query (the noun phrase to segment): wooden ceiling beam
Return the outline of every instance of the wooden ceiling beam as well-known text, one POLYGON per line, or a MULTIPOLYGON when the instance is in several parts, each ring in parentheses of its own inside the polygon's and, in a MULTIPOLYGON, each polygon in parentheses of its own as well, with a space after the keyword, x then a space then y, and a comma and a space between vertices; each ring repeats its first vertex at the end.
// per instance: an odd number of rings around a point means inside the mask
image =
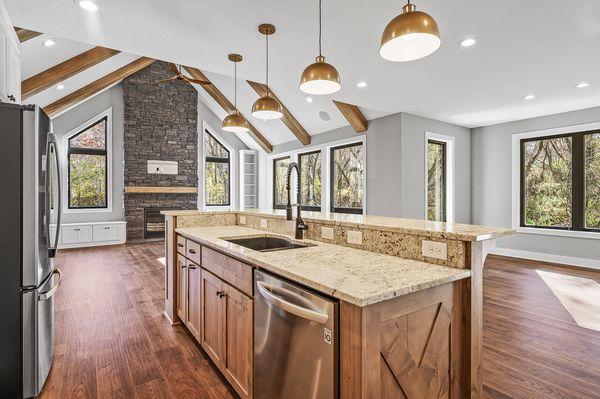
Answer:
POLYGON ((127 77, 155 62, 155 60, 147 57, 142 57, 116 70, 77 90, 67 95, 47 106, 43 108, 47 114, 52 117, 65 110, 114 85, 118 83, 127 77))
POLYGON ((42 34, 42 33, 25 29, 20 27, 16 27, 14 28, 20 42, 22 43, 26 41, 36 37, 42 34))
MULTIPOLYGON (((235 110, 234 106, 213 83, 206 85, 200 85, 228 114, 235 110)), ((260 147, 268 153, 272 153, 273 148, 269 141, 248 121, 250 129, 249 135, 258 143, 260 147)), ((194 79, 210 81, 201 70, 192 67, 184 66, 184 68, 194 79)))
POLYGON ((368 122, 366 118, 359 108, 355 105, 333 100, 334 103, 346 119, 355 130, 358 134, 359 133, 366 131, 368 127, 368 122))
POLYGON ((42 72, 23 81, 21 86, 22 98, 24 100, 49 88, 56 85, 65 80, 120 53, 120 51, 98 46, 73 57, 42 72))
MULTIPOLYGON (((311 142, 311 136, 303 127, 278 98, 273 91, 269 88, 270 96, 277 100, 281 104, 283 116, 281 120, 303 145, 309 145, 311 142)), ((247 79, 247 83, 255 90, 257 94, 261 97, 265 96, 267 93, 267 86, 264 84, 248 80, 247 79)))

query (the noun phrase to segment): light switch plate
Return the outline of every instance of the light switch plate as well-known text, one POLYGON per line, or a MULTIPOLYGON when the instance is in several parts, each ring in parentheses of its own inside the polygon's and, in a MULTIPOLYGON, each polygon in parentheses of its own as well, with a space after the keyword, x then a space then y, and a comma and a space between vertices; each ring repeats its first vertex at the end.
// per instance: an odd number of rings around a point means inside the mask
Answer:
POLYGON ((241 225, 245 225, 246 224, 246 220, 245 216, 240 216, 239 218, 239 222, 241 225))
POLYGON ((322 227, 321 230, 321 235, 323 239, 327 239, 332 240, 334 239, 334 229, 330 227, 322 227))
POLYGON ((447 243, 422 240, 422 256, 427 257, 444 260, 447 260, 447 243))
POLYGON ((347 233, 347 243, 352 244, 358 245, 362 245, 362 231, 356 231, 348 230, 347 233))
POLYGON ((268 226, 268 224, 267 219, 262 219, 261 217, 260 224, 261 228, 267 228, 268 226))

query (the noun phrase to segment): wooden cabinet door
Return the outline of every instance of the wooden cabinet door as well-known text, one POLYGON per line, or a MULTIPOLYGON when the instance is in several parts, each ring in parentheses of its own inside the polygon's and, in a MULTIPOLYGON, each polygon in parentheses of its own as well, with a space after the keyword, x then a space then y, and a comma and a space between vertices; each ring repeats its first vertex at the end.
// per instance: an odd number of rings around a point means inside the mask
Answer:
POLYGON ((225 353, 225 362, 223 370, 222 370, 239 395, 243 398, 252 398, 253 362, 253 300, 227 284, 223 284, 225 295, 224 299, 225 303, 225 326, 224 331, 225 353))
POLYGON ((177 258, 177 312, 181 320, 185 322, 186 318, 186 314, 187 282, 187 260, 182 256, 178 255, 177 258))
POLYGON ((200 267, 192 262, 188 260, 187 269, 187 304, 188 308, 185 323, 192 334, 196 339, 200 340, 201 322, 201 276, 200 267))
POLYGON ((205 270, 201 270, 201 301, 202 313, 201 336, 201 345, 221 370, 224 363, 224 350, 223 333, 224 311, 223 284, 220 279, 205 270))

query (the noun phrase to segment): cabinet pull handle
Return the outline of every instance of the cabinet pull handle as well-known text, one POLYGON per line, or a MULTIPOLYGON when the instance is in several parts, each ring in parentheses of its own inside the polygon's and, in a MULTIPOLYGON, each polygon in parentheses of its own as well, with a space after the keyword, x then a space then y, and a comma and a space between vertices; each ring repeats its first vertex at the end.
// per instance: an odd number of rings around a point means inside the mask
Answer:
POLYGON ((182 269, 186 268, 186 265, 184 264, 182 265, 181 266, 182 269))
POLYGON ((193 249, 188 249, 188 253, 189 252, 192 254, 196 254, 196 251, 193 249))
POLYGON ((181 243, 177 243, 178 247, 182 248, 185 246, 181 243))
POLYGON ((198 267, 194 266, 191 266, 191 265, 187 267, 190 269, 195 269, 198 267))
POLYGON ((220 297, 218 298, 223 298, 225 296, 225 292, 223 291, 217 291, 216 294, 216 296, 220 297))

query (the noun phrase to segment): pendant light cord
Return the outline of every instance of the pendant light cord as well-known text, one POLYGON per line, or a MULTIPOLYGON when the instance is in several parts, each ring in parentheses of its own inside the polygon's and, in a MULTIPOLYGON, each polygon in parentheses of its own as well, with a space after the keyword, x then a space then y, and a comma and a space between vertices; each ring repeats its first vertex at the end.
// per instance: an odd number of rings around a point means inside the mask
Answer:
POLYGON ((268 34, 264 35, 266 36, 266 84, 267 88, 266 91, 266 95, 268 98, 270 89, 269 88, 269 47, 268 40, 269 36, 268 34))
POLYGON ((322 56, 322 46, 321 42, 322 30, 322 0, 319 0, 319 42, 318 40, 319 48, 319 56, 322 56))
POLYGON ((234 108, 236 113, 238 112, 237 107, 237 62, 234 61, 234 108))

